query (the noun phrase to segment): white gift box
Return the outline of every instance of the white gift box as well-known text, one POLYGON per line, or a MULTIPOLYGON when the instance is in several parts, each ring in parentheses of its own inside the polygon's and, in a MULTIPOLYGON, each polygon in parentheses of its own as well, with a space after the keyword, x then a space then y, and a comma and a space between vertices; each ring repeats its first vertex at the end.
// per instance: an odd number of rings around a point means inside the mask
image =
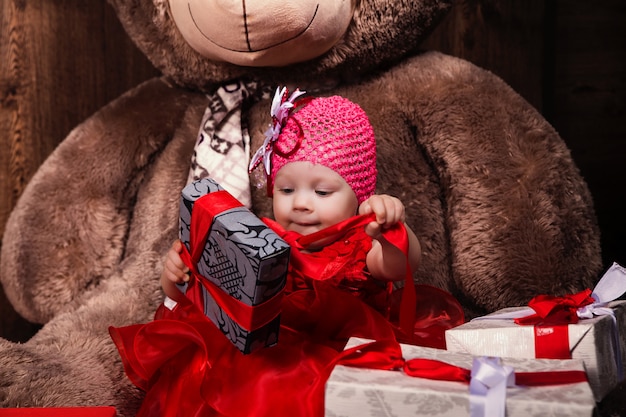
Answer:
MULTIPOLYGON (((379 370, 337 365, 326 384, 325 403, 325 417, 427 416, 448 417, 470 416, 470 398, 468 385, 461 382, 450 382, 411 377, 400 371, 379 370)), ((551 416, 593 416, 595 405, 593 394, 587 381, 562 385, 535 387, 511 387, 506 390, 506 416, 512 417, 551 416)), ((503 360, 503 364, 513 367, 516 372, 544 372, 560 370, 585 370, 580 360, 557 360, 508 358, 503 360)), ((473 356, 466 354, 409 345, 401 345, 404 359, 420 358, 433 359, 468 369, 472 367, 473 356)), ((369 341, 365 339, 351 338, 346 348, 360 345, 369 341)))
MULTIPOLYGON (((616 316, 607 315, 581 320, 575 324, 563 325, 568 327, 568 335, 569 347, 572 358, 581 360, 584 364, 596 401, 600 401, 620 380, 624 372, 623 365, 626 361, 626 301, 615 301, 608 304, 616 316)), ((490 317, 499 316, 517 311, 524 311, 524 307, 504 309, 446 331, 445 337, 447 350, 475 355, 479 355, 522 358, 535 358, 535 346, 534 325, 518 325, 508 319, 490 319, 490 317)))

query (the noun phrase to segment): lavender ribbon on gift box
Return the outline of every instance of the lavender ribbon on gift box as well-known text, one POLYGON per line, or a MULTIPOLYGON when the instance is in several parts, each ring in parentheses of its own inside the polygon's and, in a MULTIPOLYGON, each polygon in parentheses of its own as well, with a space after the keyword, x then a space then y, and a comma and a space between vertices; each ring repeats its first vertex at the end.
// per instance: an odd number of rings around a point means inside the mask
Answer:
POLYGON ((503 365, 500 357, 489 357, 484 356, 474 358, 469 383, 470 405, 470 417, 506 417, 506 404, 507 388, 518 387, 534 387, 576 383, 587 381, 586 372, 574 370, 568 371, 546 372, 515 372, 511 366, 503 365))
POLYGON ((626 269, 618 264, 614 262, 597 284, 594 289, 591 295, 596 301, 589 305, 580 308, 577 312, 578 317, 582 319, 591 318, 595 316, 606 315, 610 315, 614 317, 614 313, 612 309, 607 307, 608 303, 617 299, 626 293, 626 269))
MULTIPOLYGON (((621 349, 619 341, 619 330, 614 312, 612 308, 608 307, 608 304, 622 296, 626 291, 626 268, 616 263, 614 263, 605 273, 592 291, 591 296, 595 301, 592 303, 577 309, 576 314, 581 319, 588 319, 598 316, 608 315, 612 318, 613 324, 612 340, 619 381, 623 380, 624 376, 621 349)), ((489 315, 475 318, 474 320, 496 319, 499 320, 510 320, 522 318, 534 314, 534 310, 530 307, 526 307, 515 311, 489 315)))
POLYGON ((507 388, 515 386, 515 378, 514 369, 509 366, 502 365, 500 358, 496 357, 476 357, 473 361, 469 386, 470 398, 470 417, 505 417, 506 394, 507 388))

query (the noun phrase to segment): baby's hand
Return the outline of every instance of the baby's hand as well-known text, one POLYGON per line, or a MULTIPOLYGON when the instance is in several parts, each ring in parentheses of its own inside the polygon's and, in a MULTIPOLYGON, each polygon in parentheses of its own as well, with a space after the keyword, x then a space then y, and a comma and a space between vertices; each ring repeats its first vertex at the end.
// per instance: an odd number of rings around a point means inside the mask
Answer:
POLYGON ((384 194, 373 195, 362 203, 359 208, 359 214, 367 214, 374 213, 376 217, 376 221, 370 223, 366 226, 365 230, 368 235, 375 239, 381 236, 382 230, 394 225, 399 222, 405 222, 405 209, 404 205, 398 198, 384 194))
POLYGON ((165 279, 176 284, 180 284, 189 281, 188 269, 182 260, 180 254, 182 250, 182 243, 180 240, 176 240, 168 252, 164 264, 164 266, 161 278, 162 282, 165 279))

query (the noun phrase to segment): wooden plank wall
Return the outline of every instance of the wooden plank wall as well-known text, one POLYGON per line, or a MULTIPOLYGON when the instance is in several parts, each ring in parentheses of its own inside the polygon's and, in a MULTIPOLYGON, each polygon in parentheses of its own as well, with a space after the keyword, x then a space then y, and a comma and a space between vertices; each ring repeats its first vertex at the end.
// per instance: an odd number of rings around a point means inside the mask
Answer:
MULTIPOLYGON (((626 218, 623 214, 625 174, 622 166, 626 152, 626 121, 624 116, 626 103, 625 37, 622 22, 626 21, 625 1, 620 0, 459 0, 453 9, 426 41, 423 46, 467 59, 501 77, 545 115, 565 139, 593 194, 602 231, 605 263, 617 260, 626 265, 626 218)), ((60 0, 6 0, 0 3, 0 236, 9 214, 24 187, 39 165, 72 128, 100 107, 126 90, 155 74, 154 69, 130 43, 110 8, 104 1, 60 0)), ((0 288, 0 336, 15 340, 25 340, 38 328, 19 318, 7 302, 0 288)))
POLYGON ((436 50, 465 59, 492 72, 502 78, 536 108, 541 111, 542 105, 542 94, 544 55, 543 51, 545 39, 545 0, 457 0, 451 11, 436 28, 422 45, 424 49, 436 50))
MULTIPOLYGON (((131 87, 157 73, 145 57, 136 50, 121 27, 111 7, 104 0, 2 0, 0 4, 0 237, 3 233, 7 218, 27 183, 39 166, 71 129, 99 108, 131 87)), ((8 303, 0 287, 0 335, 15 340, 25 340, 37 328, 19 318, 8 303)))
POLYGON ((624 0, 573 1, 569 0, 554 1, 553 50, 553 69, 544 105, 546 118, 554 125, 569 146, 576 161, 592 192, 602 235, 603 259, 607 267, 615 261, 626 267, 626 4, 624 0))

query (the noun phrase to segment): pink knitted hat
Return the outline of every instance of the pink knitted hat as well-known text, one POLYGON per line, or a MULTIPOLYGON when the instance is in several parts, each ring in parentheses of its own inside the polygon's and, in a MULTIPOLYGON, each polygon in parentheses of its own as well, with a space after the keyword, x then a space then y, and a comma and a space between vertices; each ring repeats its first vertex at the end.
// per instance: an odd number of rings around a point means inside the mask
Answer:
POLYGON ((272 195, 273 181, 278 171, 286 164, 290 162, 304 161, 325 166, 337 172, 350 186, 355 193, 359 204, 375 193, 377 172, 376 165, 376 147, 373 129, 365 112, 356 104, 340 96, 324 97, 295 101, 303 92, 297 91, 286 101, 286 90, 282 89, 279 105, 275 97, 272 109, 273 123, 266 135, 266 143, 254 156, 250 166, 251 170, 263 161, 268 178, 268 194, 272 195))

